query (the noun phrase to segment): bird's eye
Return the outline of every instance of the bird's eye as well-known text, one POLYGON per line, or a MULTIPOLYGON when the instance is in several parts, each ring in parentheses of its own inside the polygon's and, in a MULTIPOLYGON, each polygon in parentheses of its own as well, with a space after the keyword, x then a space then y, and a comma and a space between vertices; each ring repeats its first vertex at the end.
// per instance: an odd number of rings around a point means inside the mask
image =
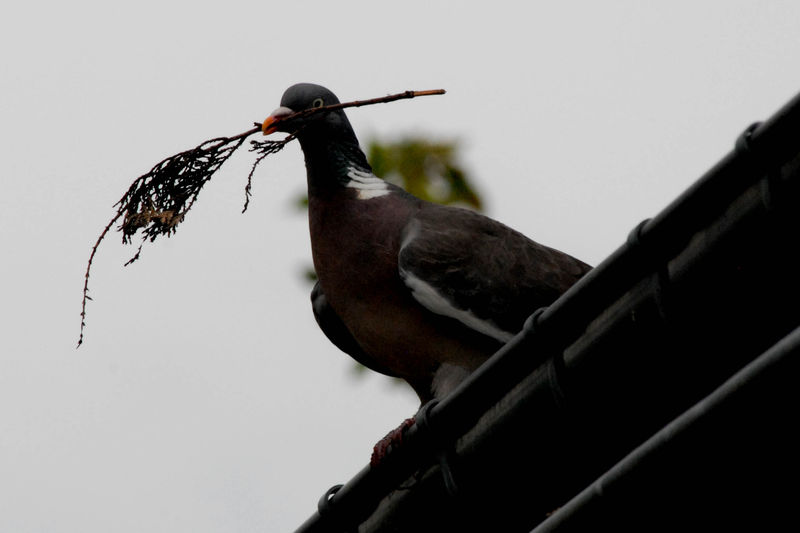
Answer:
POLYGON ((313 108, 318 108, 323 106, 324 104, 324 102, 322 98, 317 98, 313 100, 312 105, 313 108))

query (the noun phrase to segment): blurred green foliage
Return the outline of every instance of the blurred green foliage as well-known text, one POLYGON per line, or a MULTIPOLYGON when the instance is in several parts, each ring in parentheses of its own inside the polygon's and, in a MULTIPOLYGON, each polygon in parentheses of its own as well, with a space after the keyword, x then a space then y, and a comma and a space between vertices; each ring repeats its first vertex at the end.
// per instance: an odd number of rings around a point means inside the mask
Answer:
POLYGON ((367 157, 376 175, 403 188, 410 193, 425 200, 448 205, 460 205, 478 210, 482 209, 482 202, 474 187, 470 182, 467 172, 460 166, 457 160, 458 146, 456 142, 442 142, 432 141, 422 137, 408 137, 395 142, 383 143, 373 140, 368 144, 367 157))

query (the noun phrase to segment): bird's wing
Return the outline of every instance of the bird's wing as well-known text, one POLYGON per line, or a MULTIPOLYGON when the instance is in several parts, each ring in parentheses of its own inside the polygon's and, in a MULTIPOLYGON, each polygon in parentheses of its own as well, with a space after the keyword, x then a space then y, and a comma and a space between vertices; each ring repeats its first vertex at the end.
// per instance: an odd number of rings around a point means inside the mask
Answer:
POLYGON ((398 260, 400 276, 418 302, 432 312, 458 320, 465 326, 505 343, 521 329, 526 318, 539 307, 548 305, 590 269, 588 265, 566 254, 539 244, 499 222, 465 209, 430 205, 418 212, 405 229, 398 260))
POLYGON ((312 310, 317 323, 328 339, 337 347, 361 364, 375 371, 389 376, 396 377, 396 375, 367 355, 346 326, 330 305, 318 281, 314 286, 311 293, 312 310))

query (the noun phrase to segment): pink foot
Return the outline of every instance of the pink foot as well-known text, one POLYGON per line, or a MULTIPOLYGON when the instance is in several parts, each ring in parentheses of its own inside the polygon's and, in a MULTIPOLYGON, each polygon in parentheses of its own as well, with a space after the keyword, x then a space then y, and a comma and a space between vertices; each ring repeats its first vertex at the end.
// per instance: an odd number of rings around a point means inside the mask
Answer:
POLYGON ((413 417, 405 420, 395 429, 391 431, 375 445, 373 451, 370 462, 370 466, 373 467, 380 465, 384 458, 395 450, 401 447, 403 440, 405 431, 415 423, 415 419, 413 417))

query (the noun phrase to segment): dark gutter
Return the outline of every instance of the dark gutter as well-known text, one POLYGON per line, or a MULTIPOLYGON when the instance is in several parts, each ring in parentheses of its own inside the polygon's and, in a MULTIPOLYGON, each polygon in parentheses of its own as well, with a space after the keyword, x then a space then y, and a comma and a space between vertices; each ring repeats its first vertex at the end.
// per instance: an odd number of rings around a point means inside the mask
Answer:
POLYGON ((752 530, 763 531, 796 529, 800 522, 796 512, 798 460, 800 456, 800 432, 797 427, 800 396, 797 378, 800 374, 800 331, 799 327, 729 379, 712 393, 665 426, 534 529, 532 533, 552 533, 568 531, 689 531, 752 530))

